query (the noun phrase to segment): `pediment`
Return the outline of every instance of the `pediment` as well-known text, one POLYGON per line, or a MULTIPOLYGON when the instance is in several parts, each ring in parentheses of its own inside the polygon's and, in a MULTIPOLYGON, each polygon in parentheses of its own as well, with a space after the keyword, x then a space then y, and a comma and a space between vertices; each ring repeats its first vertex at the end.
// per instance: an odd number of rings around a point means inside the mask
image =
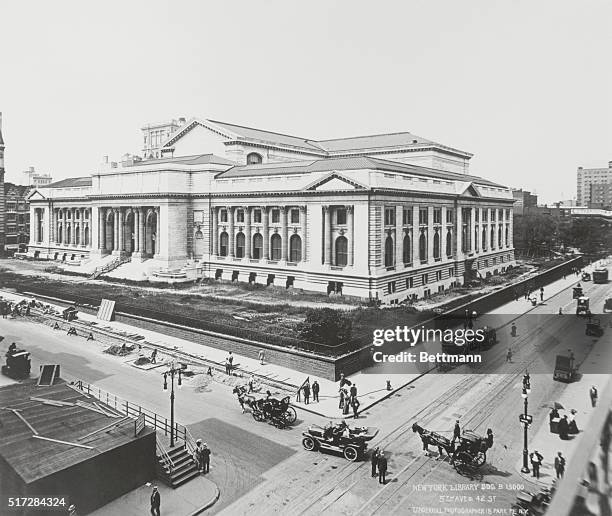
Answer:
POLYGON ((316 191, 336 191, 357 190, 361 190, 366 188, 365 186, 342 175, 336 172, 332 172, 331 174, 312 183, 305 188, 305 190, 316 191))
POLYGON ((35 190, 26 197, 30 201, 42 200, 46 200, 46 198, 40 191, 36 190, 35 190))
POLYGON ((468 197, 480 197, 482 196, 478 189, 477 189, 473 183, 469 183, 461 190, 460 195, 468 197))

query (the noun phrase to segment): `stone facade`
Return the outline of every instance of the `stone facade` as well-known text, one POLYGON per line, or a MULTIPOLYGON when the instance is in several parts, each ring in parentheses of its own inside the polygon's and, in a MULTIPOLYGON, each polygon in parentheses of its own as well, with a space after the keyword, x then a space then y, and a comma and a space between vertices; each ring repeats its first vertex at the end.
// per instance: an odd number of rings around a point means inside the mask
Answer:
POLYGON ((499 273, 515 262, 512 241, 512 192, 508 188, 465 173, 470 154, 406 134, 404 142, 397 134, 356 138, 368 148, 359 150, 351 139, 317 142, 216 122, 192 120, 179 126, 160 147, 165 159, 129 159, 120 164, 106 162, 91 176, 60 181, 34 191, 30 196, 31 214, 35 229, 30 240, 30 255, 46 259, 99 259, 110 254, 138 261, 157 260, 164 267, 218 279, 276 285, 397 302, 412 296, 426 296, 464 283, 476 275, 499 273), (448 164, 456 163, 458 172, 421 167, 410 162, 432 157, 448 164), (225 157, 205 153, 208 146, 226 149, 225 157), (184 154, 195 150, 201 139, 201 154, 184 154), (389 154, 397 161, 380 158, 389 154))

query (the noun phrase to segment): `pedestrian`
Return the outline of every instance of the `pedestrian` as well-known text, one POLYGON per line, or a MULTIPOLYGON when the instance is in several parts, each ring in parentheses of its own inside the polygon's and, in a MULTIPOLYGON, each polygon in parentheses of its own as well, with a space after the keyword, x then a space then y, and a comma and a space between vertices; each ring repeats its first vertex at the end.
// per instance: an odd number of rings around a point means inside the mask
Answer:
POLYGON ((377 475, 378 457, 378 456, 380 448, 379 450, 378 446, 373 452, 371 456, 371 475, 374 479, 377 475))
POLYGON ((319 393, 320 387, 318 383, 319 382, 315 380, 312 385, 313 402, 319 402, 319 393))
POLYGON ((345 390, 344 389, 340 389, 339 394, 339 409, 342 409, 344 405, 344 394, 345 390))
POLYGON ((511 348, 508 348, 507 354, 506 357, 506 362, 508 362, 512 363, 512 352, 511 348))
POLYGON ((157 354, 158 353, 157 349, 153 349, 152 354, 151 352, 150 363, 152 364, 156 364, 156 360, 157 354))
POLYGON ((453 443, 456 441, 454 440, 460 440, 461 432, 460 426, 459 424, 459 420, 456 420, 455 426, 454 427, 452 444, 453 443))
POLYGON ((526 290, 525 288, 524 299, 527 300, 529 296, 529 292, 527 288, 526 290))
POLYGON ((560 417, 558 410, 554 407, 553 407, 550 412, 549 415, 549 422, 552 422, 554 418, 555 419, 556 419, 560 417))
POLYGON ((157 486, 153 486, 151 497, 150 496, 151 507, 150 511, 153 516, 160 516, 160 494, 159 494, 157 486))
POLYGON ((530 376, 528 372, 527 370, 523 377, 522 384, 523 382, 523 388, 526 389, 530 389, 530 376))
POLYGON ((494 438, 493 433, 491 428, 487 429, 487 434, 486 441, 488 449, 492 448, 494 442, 494 438))
POLYGON ((303 387, 304 401, 305 404, 309 404, 310 394, 310 386, 307 382, 303 387))
POLYGON ((207 443, 203 443, 201 452, 203 460, 203 473, 208 473, 210 468, 210 459, 211 451, 208 447, 207 443))
POLYGON ((353 398, 357 396, 357 388, 356 384, 353 383, 351 387, 350 388, 350 394, 351 398, 353 398))
POLYGON ((540 298, 541 302, 543 302, 544 296, 544 289, 542 286, 540 289, 540 298))
MULTIPOLYGON (((194 452, 194 459, 196 463, 199 472, 203 472, 203 466, 202 441, 201 439, 197 439, 196 444, 196 448, 194 452)), ((243 411, 244 413, 244 409, 243 407, 243 411)))
POLYGON ((344 399, 343 414, 344 415, 348 415, 351 405, 351 399, 347 392, 345 391, 344 399))
POLYGON ((578 434, 579 432, 576 421, 575 420, 575 414, 578 412, 574 409, 572 409, 569 416, 567 416, 568 422, 568 434, 578 434))
POLYGON ((558 428, 559 434, 560 439, 564 440, 568 440, 569 428, 569 423, 567 417, 567 415, 564 415, 559 422, 558 428))
POLYGON ((558 315, 563 315, 563 308, 561 307, 559 307, 558 311, 558 315))
POLYGON ((386 484, 386 479, 387 463, 387 459, 385 456, 383 451, 380 451, 378 457, 378 463, 379 479, 379 483, 386 484))
POLYGON ((537 450, 533 450, 535 451, 530 454, 530 459, 532 466, 532 476, 536 478, 537 479, 539 479, 539 471, 541 463, 542 463, 543 457, 537 450))
POLYGON ((346 378, 344 373, 341 373, 340 382, 339 388, 341 389, 346 385, 350 386, 352 382, 346 378))
POLYGON ((249 393, 253 392, 253 388, 255 380, 253 375, 251 375, 248 382, 248 389, 247 393, 249 393))
POLYGON ((359 418, 358 417, 358 411, 360 404, 360 403, 355 395, 352 399, 351 405, 353 410, 354 418, 355 419, 359 418))
POLYGON ((516 323, 515 325, 514 321, 511 326, 511 335, 512 337, 516 337, 517 333, 516 323))
POLYGON ((258 353, 258 358, 260 362, 260 365, 264 365, 264 363, 265 353, 263 349, 260 349, 258 353))
POLYGON ((231 350, 226 358, 225 363, 226 373, 227 375, 231 375, 233 360, 233 356, 231 350))
POLYGON ((592 407, 595 407, 597 403, 598 393, 597 388, 594 386, 593 385, 589 391, 592 407))
POLYGON ((555 459, 555 463, 554 463, 557 479, 562 478, 563 478, 564 474, 565 467, 566 461, 562 454, 562 452, 558 452, 557 456, 555 459))

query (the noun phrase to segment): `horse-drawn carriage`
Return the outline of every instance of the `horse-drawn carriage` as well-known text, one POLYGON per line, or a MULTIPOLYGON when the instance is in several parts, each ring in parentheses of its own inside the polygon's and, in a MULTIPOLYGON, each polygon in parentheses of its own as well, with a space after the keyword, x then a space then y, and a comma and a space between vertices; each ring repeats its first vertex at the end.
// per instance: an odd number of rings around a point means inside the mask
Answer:
POLYGON ((268 395, 267 397, 258 399, 248 394, 245 386, 234 387, 234 393, 237 394, 239 401, 242 406, 246 405, 250 407, 253 418, 259 422, 267 422, 279 428, 283 428, 294 423, 297 419, 297 414, 294 408, 290 406, 290 397, 287 396, 279 400, 268 395))
POLYGON ((438 459, 443 458, 443 450, 450 459, 450 462, 458 472, 461 472, 478 468, 485 464, 486 460, 486 452, 489 448, 492 441, 492 432, 489 428, 486 433, 491 437, 484 437, 465 429, 459 438, 459 442, 456 446, 454 441, 436 432, 424 429, 415 422, 412 426, 413 432, 418 433, 423 443, 423 449, 428 455, 429 451, 428 445, 432 445, 437 446, 439 454, 438 459))
POLYGON ((378 428, 368 427, 359 427, 351 428, 344 422, 337 425, 322 427, 315 425, 311 425, 303 434, 302 444, 307 451, 329 450, 342 453, 345 458, 351 462, 363 457, 367 448, 367 442, 374 438, 378 432, 378 428))

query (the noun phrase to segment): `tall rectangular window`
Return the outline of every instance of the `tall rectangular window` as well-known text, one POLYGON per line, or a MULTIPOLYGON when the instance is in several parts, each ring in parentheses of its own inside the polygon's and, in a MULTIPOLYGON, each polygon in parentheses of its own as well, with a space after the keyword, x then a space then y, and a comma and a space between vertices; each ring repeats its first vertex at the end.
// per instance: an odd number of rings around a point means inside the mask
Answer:
POLYGON ((386 226, 395 225, 395 208, 393 207, 389 207, 385 208, 385 218, 384 222, 386 226))
POLYGON ((226 209, 222 209, 220 212, 220 221, 223 222, 227 222, 228 220, 227 210, 226 209))
POLYGON ((441 208, 435 208, 433 213, 434 219, 434 224, 441 224, 442 221, 441 208))
POLYGON ((428 223, 428 208, 420 208, 419 211, 419 224, 422 225, 427 225, 428 223))
POLYGON ((237 222, 242 223, 244 223, 244 210, 240 209, 238 210, 237 211, 237 216, 236 218, 237 222))
POLYGON ((272 223, 279 223, 280 221, 280 210, 278 209, 273 209, 272 212, 272 223))
POLYGON ((404 208, 403 211, 403 225, 412 225, 412 209, 410 208, 404 208))
POLYGON ((446 223, 448 224, 452 224, 453 222, 453 210, 448 208, 447 207, 446 216, 446 223))
POLYGON ((300 213, 299 209, 292 209, 291 212, 291 217, 290 219, 292 224, 298 224, 300 221, 300 213))
POLYGON ((261 209, 255 209, 253 212, 253 219, 255 223, 261 223, 262 219, 262 214, 261 209))
POLYGON ((339 225, 345 225, 347 222, 347 212, 345 208, 338 208, 336 211, 336 224, 339 225))
POLYGON ((428 282, 428 274, 426 273, 424 274, 422 274, 422 285, 426 285, 428 282))

